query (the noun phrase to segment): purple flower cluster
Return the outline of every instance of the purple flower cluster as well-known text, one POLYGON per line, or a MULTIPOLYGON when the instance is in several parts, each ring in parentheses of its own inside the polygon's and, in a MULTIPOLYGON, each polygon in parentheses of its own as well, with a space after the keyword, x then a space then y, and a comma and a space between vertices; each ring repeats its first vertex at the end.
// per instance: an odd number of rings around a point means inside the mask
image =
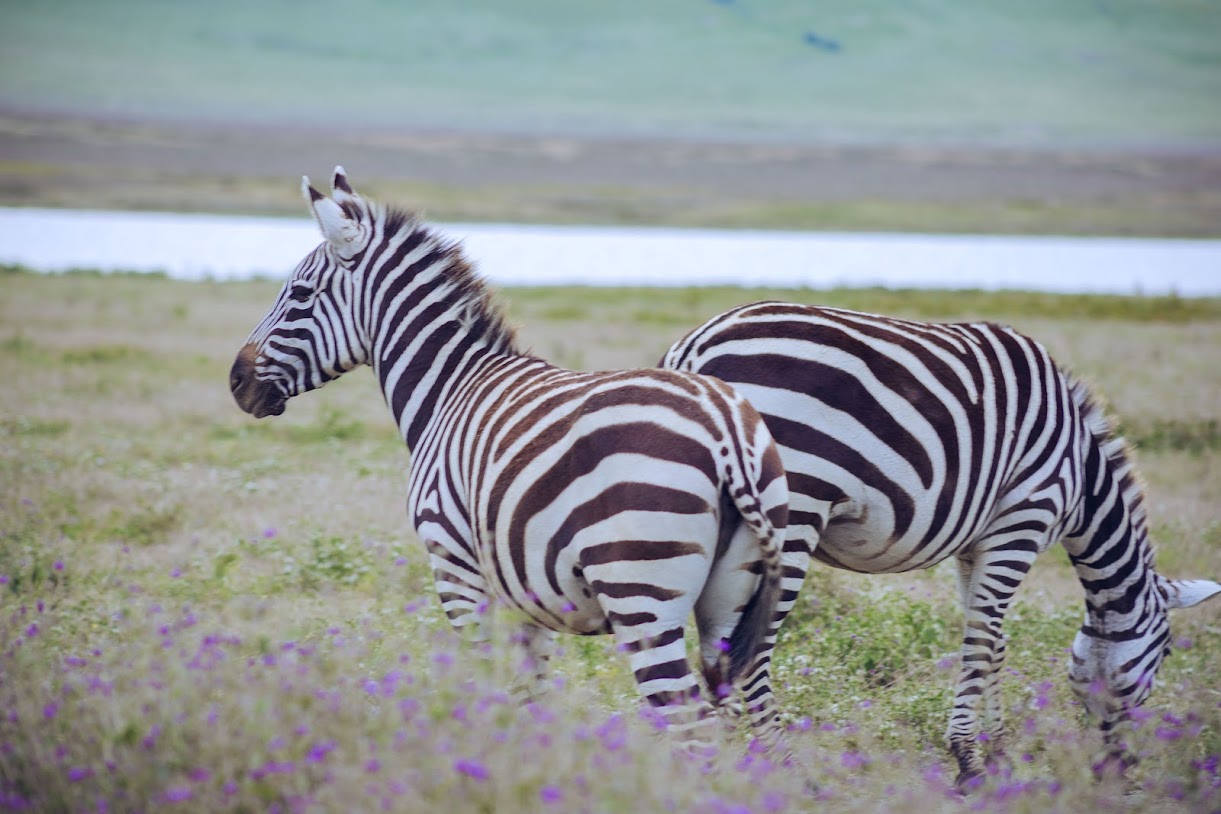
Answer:
MULTIPOLYGON (((672 756, 664 738, 664 712, 642 705, 637 714, 602 710, 601 699, 566 708, 569 691, 518 705, 495 679, 495 650, 477 657, 446 632, 395 654, 395 642, 409 638, 375 628, 371 617, 299 631, 284 642, 222 624, 211 612, 134 592, 119 611, 107 611, 98 633, 71 639, 54 602, 31 598, 7 613, 0 628, 0 676, 22 676, 0 684, 0 778, 59 778, 39 788, 0 780, 0 810, 230 810, 319 811, 346 808, 395 811, 405 801, 434 800, 469 808, 494 808, 504 794, 545 811, 632 807, 624 795, 647 794, 643 808, 764 814, 863 798, 890 801, 895 808, 913 808, 926 799, 959 800, 943 753, 888 750, 870 737, 868 724, 887 708, 884 695, 844 702, 846 720, 799 719, 787 728, 795 759, 782 763, 757 740, 729 746, 720 755, 672 756), (53 664, 40 674, 27 665, 53 664)), ((995 762, 967 802, 991 810, 1071 807, 1062 782, 1039 777, 1063 755, 1084 754, 1083 728, 1053 682, 1035 681, 1015 708, 1013 765, 995 762)), ((1133 749, 1152 761, 1163 750, 1183 750, 1182 772, 1147 783, 1146 793, 1195 805, 1221 800, 1218 756, 1197 756, 1218 715, 1148 708, 1132 711, 1133 749)), ((429 625, 411 616, 425 604, 413 602, 392 616, 396 625, 429 625)))

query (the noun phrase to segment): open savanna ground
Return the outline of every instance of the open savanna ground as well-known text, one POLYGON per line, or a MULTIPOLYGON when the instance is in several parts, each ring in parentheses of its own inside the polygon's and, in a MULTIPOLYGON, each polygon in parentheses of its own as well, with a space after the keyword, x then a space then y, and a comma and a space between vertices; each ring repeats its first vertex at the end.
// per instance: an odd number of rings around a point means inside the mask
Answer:
MULTIPOLYGON (((1126 781, 1094 781, 1089 766, 1101 743, 1067 688, 1065 652, 1081 619, 1081 589, 1058 548, 1041 559, 1009 617, 1010 658, 1003 682, 1014 764, 963 799, 951 791, 954 770, 942 744, 961 623, 951 568, 873 579, 816 566, 782 635, 775 673, 796 760, 779 766, 736 734, 711 765, 675 756, 641 710, 624 656, 605 638, 562 638, 553 691, 524 707, 509 698, 517 658, 504 633, 477 653, 450 632, 404 510, 408 458, 370 374, 361 374, 293 401, 283 417, 256 422, 235 407, 226 386, 232 356, 275 296, 274 282, 192 283, 143 276, 42 276, 9 269, 0 275, 0 641, 0 808, 46 811, 842 811, 1210 811, 1221 807, 1220 602, 1185 611, 1172 620, 1175 646, 1130 739, 1142 760, 1126 781)), ((1221 577, 1221 301, 938 292, 570 289, 504 291, 525 343, 555 363, 583 369, 651 366, 677 337, 727 306, 765 297, 817 302, 920 318, 1004 320, 1045 342, 1060 361, 1093 384, 1136 445, 1161 570, 1169 576, 1221 577)))

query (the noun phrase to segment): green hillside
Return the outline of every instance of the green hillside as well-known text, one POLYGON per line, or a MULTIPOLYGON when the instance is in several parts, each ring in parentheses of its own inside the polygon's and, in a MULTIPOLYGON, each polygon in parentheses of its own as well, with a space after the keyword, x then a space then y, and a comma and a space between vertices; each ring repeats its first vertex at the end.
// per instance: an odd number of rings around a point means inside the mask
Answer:
POLYGON ((402 126, 616 134, 667 134, 778 140, 996 143, 1026 145, 1193 145, 1221 143, 1221 3, 1204 0, 1039 0, 964 3, 947 0, 864 4, 850 0, 702 0, 604 2, 387 0, 166 2, 162 0, 42 0, 34 4, 0 0, 0 107, 111 115, 402 126))

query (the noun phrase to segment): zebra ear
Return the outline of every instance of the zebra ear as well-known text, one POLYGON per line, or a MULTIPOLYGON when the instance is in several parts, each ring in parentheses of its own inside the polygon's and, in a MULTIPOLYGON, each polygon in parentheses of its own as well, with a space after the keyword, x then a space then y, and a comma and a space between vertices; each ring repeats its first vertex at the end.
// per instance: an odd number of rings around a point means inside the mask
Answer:
POLYGON ((302 183, 303 194, 309 202, 313 214, 326 240, 338 249, 347 249, 361 234, 359 224, 349 218, 340 206, 334 201, 327 198, 310 185, 308 177, 303 176, 302 183))
POLYGON ((332 198, 339 203, 358 197, 347 180, 346 173, 342 166, 336 166, 333 173, 331 181, 332 198))
POLYGON ((1186 608, 1197 604, 1221 592, 1221 584, 1209 580, 1193 579, 1176 580, 1172 579, 1165 579, 1163 583, 1166 589, 1167 597, 1167 608, 1172 609, 1186 608))

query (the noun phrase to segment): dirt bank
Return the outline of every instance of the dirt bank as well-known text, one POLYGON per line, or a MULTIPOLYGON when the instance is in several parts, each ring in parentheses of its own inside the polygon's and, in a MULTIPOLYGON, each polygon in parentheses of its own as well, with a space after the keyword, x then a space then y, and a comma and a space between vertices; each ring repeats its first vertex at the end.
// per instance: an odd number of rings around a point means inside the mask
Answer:
POLYGON ((322 177, 338 162, 364 187, 448 218, 799 228, 884 228, 935 231, 1126 233, 1200 236, 1221 234, 1221 153, 1213 151, 1047 151, 951 146, 833 146, 364 130, 352 132, 288 125, 240 125, 108 120, 0 112, 0 204, 281 213, 298 211, 296 187, 301 173, 322 177))

